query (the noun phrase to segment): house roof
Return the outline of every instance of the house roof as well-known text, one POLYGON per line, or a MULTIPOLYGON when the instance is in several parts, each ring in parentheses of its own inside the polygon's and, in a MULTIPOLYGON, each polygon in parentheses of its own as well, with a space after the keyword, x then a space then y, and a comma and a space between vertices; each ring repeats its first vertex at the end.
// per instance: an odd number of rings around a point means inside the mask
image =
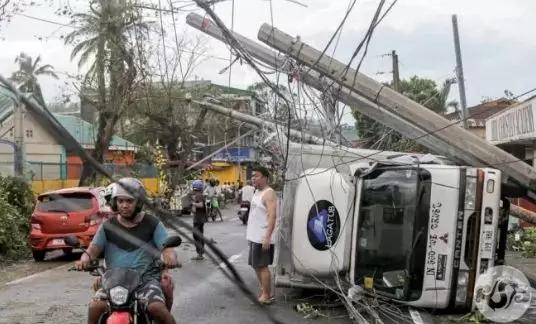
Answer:
MULTIPOLYGON (((492 100, 492 101, 482 103, 478 105, 468 108, 468 121, 474 121, 473 123, 469 123, 471 127, 484 127, 486 119, 487 119, 493 115, 506 109, 512 105, 516 103, 516 101, 509 99, 503 98, 492 100)), ((462 119, 460 111, 456 111, 445 115, 444 117, 448 119, 453 121, 462 119)))
MULTIPOLYGON (((71 115, 53 114, 54 116, 67 131, 86 149, 90 149, 94 148, 97 131, 94 125, 79 118, 71 115)), ((120 137, 114 135, 110 143, 110 150, 136 151, 139 146, 120 137)))
POLYGON ((0 86, 0 123, 2 122, 10 116, 14 105, 15 103, 15 97, 11 91, 2 86, 0 86))
MULTIPOLYGON (((94 148, 95 130, 93 125, 84 121, 77 117, 57 114, 52 114, 53 116, 61 125, 66 130, 85 148, 94 148)), ((0 123, 8 118, 12 115, 15 104, 15 96, 11 91, 1 86, 0 87, 0 123)), ((115 150, 123 150, 136 151, 138 146, 128 141, 117 136, 113 136, 110 146, 110 149, 115 150)), ((38 117, 34 119, 38 122, 42 122, 44 127, 49 130, 59 143, 64 144, 61 134, 55 132, 47 120, 37 116, 38 117)), ((45 113, 45 111, 35 112, 38 115, 41 113, 45 113)), ((32 110, 28 109, 27 112, 32 114, 32 110)), ((66 149, 70 150, 67 146, 66 149)))

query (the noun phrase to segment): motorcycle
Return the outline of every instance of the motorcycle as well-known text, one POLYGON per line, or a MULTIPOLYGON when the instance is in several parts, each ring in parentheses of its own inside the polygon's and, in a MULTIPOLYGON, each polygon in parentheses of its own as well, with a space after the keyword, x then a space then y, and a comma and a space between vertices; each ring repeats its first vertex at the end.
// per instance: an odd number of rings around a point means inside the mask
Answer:
POLYGON ((207 215, 207 218, 212 219, 213 222, 215 222, 216 218, 216 214, 214 211, 213 207, 212 198, 210 198, 206 197, 205 202, 206 211, 207 215))
MULTIPOLYGON (((83 271, 91 272, 91 275, 102 277, 102 287, 110 298, 107 300, 109 312, 104 314, 100 319, 98 323, 105 324, 132 324, 144 323, 148 324, 153 323, 148 312, 145 308, 145 303, 141 302, 136 292, 144 282, 144 277, 150 273, 156 271, 162 271, 165 267, 161 259, 155 258, 151 264, 146 267, 145 271, 140 273, 134 270, 126 268, 121 268, 107 269, 99 264, 98 260, 92 260, 89 267, 83 271)), ((164 244, 164 248, 171 248, 178 247, 182 242, 181 238, 177 236, 170 236, 164 244)), ((80 242, 76 236, 69 236, 65 238, 65 243, 74 248, 80 248, 80 242)), ((73 267, 68 271, 76 271, 77 269, 73 267)))
POLYGON ((248 201, 243 201, 242 203, 241 201, 240 207, 238 212, 238 216, 241 221, 242 221, 243 225, 246 225, 248 221, 249 214, 250 208, 250 202, 248 201))
POLYGON ((210 197, 205 196, 205 204, 207 216, 207 218, 212 219, 212 222, 215 222, 218 215, 219 215, 221 221, 223 221, 222 213, 221 212, 219 208, 219 204, 218 199, 217 197, 208 198, 210 197))

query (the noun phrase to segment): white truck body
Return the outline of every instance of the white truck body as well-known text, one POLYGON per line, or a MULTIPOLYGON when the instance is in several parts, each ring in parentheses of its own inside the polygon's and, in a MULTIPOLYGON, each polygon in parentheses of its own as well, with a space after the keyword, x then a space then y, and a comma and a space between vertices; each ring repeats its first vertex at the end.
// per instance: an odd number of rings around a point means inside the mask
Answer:
POLYGON ((471 309, 473 305, 474 284, 476 277, 497 261, 501 197, 501 172, 494 169, 450 165, 438 157, 438 164, 421 164, 423 158, 406 156, 398 152, 385 152, 351 149, 342 150, 314 145, 291 145, 289 156, 283 202, 278 229, 275 280, 277 286, 310 288, 337 287, 336 281, 338 277, 346 288, 355 285, 373 288, 375 292, 411 305, 441 309, 448 308, 471 309))

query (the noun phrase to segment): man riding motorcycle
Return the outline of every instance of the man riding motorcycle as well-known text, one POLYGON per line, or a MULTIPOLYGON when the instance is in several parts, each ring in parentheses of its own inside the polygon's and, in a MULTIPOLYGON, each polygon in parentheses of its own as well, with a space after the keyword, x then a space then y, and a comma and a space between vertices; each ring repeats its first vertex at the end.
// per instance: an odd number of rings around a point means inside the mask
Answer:
MULTIPOLYGON (((82 254, 81 259, 75 263, 75 267, 79 270, 87 269, 90 264, 91 260, 96 260, 103 251, 107 269, 122 268, 130 268, 140 272, 153 262, 154 256, 154 251, 161 251, 161 258, 165 267, 173 268, 177 266, 176 254, 173 248, 163 248, 164 243, 168 236, 165 227, 156 217, 142 211, 143 204, 142 200, 145 196, 145 190, 142 183, 138 180, 133 178, 121 178, 113 188, 111 199, 112 210, 118 214, 107 220, 101 225, 86 252, 82 254)), ((164 271, 150 274, 144 277, 142 284, 137 292, 139 296, 144 296, 147 311, 153 320, 162 323, 175 323, 173 318, 166 306, 165 299, 160 282, 161 277, 170 276, 164 271)), ((88 323, 98 323, 102 315, 109 311, 105 291, 101 288, 96 293, 89 305, 88 318, 88 323)))

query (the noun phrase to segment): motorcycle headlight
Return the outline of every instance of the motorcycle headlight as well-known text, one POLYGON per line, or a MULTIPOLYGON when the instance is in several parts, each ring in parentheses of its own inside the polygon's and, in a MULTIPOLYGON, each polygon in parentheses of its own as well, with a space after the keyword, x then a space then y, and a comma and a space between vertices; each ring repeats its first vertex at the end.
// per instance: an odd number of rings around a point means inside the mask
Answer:
POLYGON ((125 288, 120 286, 116 286, 110 290, 110 297, 112 304, 118 305, 122 305, 126 303, 128 299, 128 290, 125 288))
POLYGON ((465 199, 465 209, 468 210, 474 210, 476 206, 476 197, 477 181, 476 177, 468 177, 466 178, 465 199))

